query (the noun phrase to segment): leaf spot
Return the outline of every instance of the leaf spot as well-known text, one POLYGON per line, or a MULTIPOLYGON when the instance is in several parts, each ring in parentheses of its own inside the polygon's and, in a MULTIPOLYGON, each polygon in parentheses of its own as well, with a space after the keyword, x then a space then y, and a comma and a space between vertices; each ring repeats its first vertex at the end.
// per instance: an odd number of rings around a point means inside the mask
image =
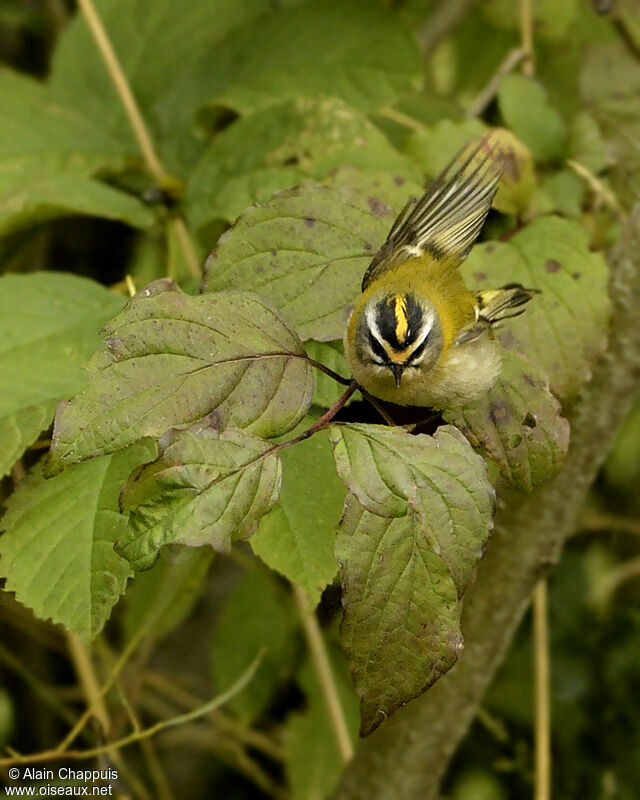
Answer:
POLYGON ((512 412, 510 407, 505 401, 498 401, 493 403, 489 411, 489 416, 494 425, 506 424, 512 417, 512 412))
POLYGON ((545 270, 549 273, 553 274, 558 272, 561 268, 561 263, 554 259, 548 259, 545 263, 545 270))

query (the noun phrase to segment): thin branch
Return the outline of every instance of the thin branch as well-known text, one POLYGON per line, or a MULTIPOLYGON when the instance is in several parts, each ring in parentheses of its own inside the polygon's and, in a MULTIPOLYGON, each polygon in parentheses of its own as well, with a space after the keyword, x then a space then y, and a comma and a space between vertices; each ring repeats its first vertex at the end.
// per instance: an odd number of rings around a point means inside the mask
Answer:
POLYGON ((521 45, 522 49, 525 53, 525 58, 522 64, 522 70, 523 74, 529 77, 533 77, 535 73, 535 56, 533 38, 533 4, 534 0, 520 0, 520 19, 521 45))
POLYGON ((466 115, 469 118, 474 118, 480 116, 486 109, 496 96, 505 77, 519 64, 529 55, 524 49, 520 48, 510 51, 500 65, 487 84, 472 101, 467 110, 466 115))
POLYGON ((423 56, 428 57, 439 43, 443 39, 462 22, 470 7, 475 4, 475 0, 441 0, 439 7, 428 17, 418 32, 418 41, 423 56))
POLYGON ((605 206, 613 211, 621 222, 626 221, 627 215, 617 198, 602 182, 592 171, 582 164, 572 159, 567 159, 566 163, 576 174, 586 182, 597 198, 599 198, 605 206))
POLYGON ((67 631, 66 636, 68 649, 88 707, 92 708, 92 715, 99 723, 104 735, 108 736, 111 730, 111 721, 103 698, 100 694, 99 685, 92 660, 84 643, 77 634, 67 631))
POLYGON ((166 173, 158 157, 152 140, 143 117, 123 69, 101 20, 91 0, 78 0, 78 5, 85 19, 120 99, 148 168, 158 182, 163 183, 166 179, 166 173))
POLYGON ((541 580, 537 584, 533 594, 534 659, 535 701, 535 758, 534 793, 535 800, 551 800, 551 723, 549 645, 548 628, 547 591, 547 580, 541 580))
POLYGON ((386 106, 380 109, 379 114, 403 126, 415 131, 422 131, 425 127, 424 123, 421 122, 412 117, 389 106, 386 106))
POLYGON ((311 656, 312 664, 318 678, 337 745, 343 765, 347 764, 353 757, 354 751, 345 716, 338 692, 333 672, 324 640, 315 612, 309 609, 308 597, 302 588, 292 583, 293 593, 311 656))
POLYGON ((640 557, 636 557, 607 572, 600 581, 594 598, 601 602, 608 599, 609 595, 616 591, 625 583, 630 580, 640 577, 640 557))
POLYGON ((605 530, 613 532, 618 532, 630 534, 636 536, 640 536, 640 520, 613 514, 606 514, 598 512, 589 511, 585 511, 581 516, 575 532, 578 533, 582 531, 601 531, 605 530))
MULTIPOLYGON (((160 186, 168 182, 168 174, 158 156, 153 141, 131 87, 101 19, 96 10, 92 0, 78 0, 78 5, 91 33, 123 107, 147 167, 160 186)), ((190 273, 195 277, 199 277, 201 272, 195 247, 182 217, 174 214, 168 219, 168 228, 173 232, 180 247, 190 273)))
POLYGON ((304 359, 313 367, 324 373, 340 384, 348 386, 351 382, 351 378, 345 378, 324 364, 313 359, 308 356, 304 356, 304 359))
POLYGON ((364 398, 376 411, 389 426, 395 427, 396 423, 379 401, 367 392, 361 387, 359 387, 360 392, 364 398))
MULTIPOLYGON (((215 710, 210 713, 209 718, 213 728, 227 736, 231 736, 244 746, 258 751, 277 762, 283 762, 285 757, 282 747, 270 737, 259 731, 246 727, 220 710, 215 710)), ((163 698, 181 706, 185 708, 198 708, 201 704, 201 700, 178 684, 160 673, 146 671, 143 677, 144 684, 160 694, 163 698)))
POLYGON ((17 764, 30 764, 63 758, 67 760, 80 760, 92 758, 152 737, 165 729, 189 723, 209 713, 214 709, 223 705, 244 689, 253 677, 263 656, 262 650, 248 668, 232 686, 225 692, 213 698, 198 708, 172 718, 159 722, 152 726, 101 746, 85 750, 75 751, 67 750, 62 752, 57 748, 30 755, 24 755, 16 754, 9 758, 0 758, 0 766, 11 766, 17 764))

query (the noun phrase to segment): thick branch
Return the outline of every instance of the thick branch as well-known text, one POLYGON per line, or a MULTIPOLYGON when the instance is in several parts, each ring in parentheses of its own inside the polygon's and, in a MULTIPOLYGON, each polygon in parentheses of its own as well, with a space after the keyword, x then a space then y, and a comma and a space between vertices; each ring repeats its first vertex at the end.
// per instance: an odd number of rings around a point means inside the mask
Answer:
POLYGON ((559 558, 565 541, 572 531, 587 492, 612 443, 616 428, 630 406, 640 383, 640 340, 637 335, 637 310, 640 306, 640 209, 638 205, 624 229, 622 236, 610 260, 613 319, 609 347, 594 370, 594 375, 571 415, 572 439, 568 457, 559 474, 531 495, 504 494, 489 547, 479 566, 477 578, 465 598, 463 621, 466 646, 459 663, 424 695, 408 705, 361 744, 336 793, 335 800, 428 800, 437 796, 440 781, 450 759, 468 729, 485 692, 505 654, 529 601, 535 584, 559 558))

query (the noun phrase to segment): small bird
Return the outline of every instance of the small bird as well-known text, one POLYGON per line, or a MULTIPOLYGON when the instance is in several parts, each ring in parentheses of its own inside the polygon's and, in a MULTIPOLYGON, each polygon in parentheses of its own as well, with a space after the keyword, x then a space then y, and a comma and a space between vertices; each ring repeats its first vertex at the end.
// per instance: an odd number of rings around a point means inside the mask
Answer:
POLYGON ((458 406, 488 390, 500 372, 500 355, 492 330, 495 324, 524 312, 523 306, 538 292, 514 283, 495 289, 474 293, 467 288, 458 269, 480 233, 496 192, 507 154, 491 144, 489 134, 473 145, 464 148, 431 184, 420 201, 410 200, 397 218, 387 238, 363 276, 361 296, 352 313, 345 337, 345 350, 354 378, 363 390, 376 397, 396 404, 445 409, 458 406))

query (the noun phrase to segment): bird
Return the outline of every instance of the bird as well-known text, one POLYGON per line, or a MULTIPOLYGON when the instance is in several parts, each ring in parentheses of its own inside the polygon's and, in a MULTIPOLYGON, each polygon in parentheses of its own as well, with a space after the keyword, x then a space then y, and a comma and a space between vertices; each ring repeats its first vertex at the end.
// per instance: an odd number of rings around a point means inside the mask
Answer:
POLYGON ((496 324, 525 312, 524 307, 538 291, 513 282, 499 288, 473 292, 465 284, 459 268, 471 250, 485 222, 509 154, 491 141, 491 133, 463 148, 436 177, 419 200, 409 200, 394 223, 386 239, 367 268, 362 281, 362 293, 349 319, 344 340, 345 352, 353 378, 364 392, 384 401, 405 406, 427 407, 443 411, 462 406, 489 391, 500 372, 500 349, 493 333, 496 324))

